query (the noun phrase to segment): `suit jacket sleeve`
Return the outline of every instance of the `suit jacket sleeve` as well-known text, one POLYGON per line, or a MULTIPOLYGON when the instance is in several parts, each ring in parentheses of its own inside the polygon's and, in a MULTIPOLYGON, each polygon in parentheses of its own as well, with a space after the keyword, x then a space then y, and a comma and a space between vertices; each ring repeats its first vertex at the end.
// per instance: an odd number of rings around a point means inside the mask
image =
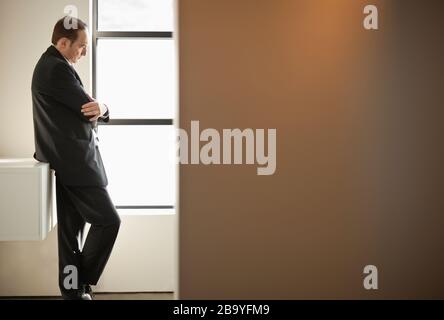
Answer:
POLYGON ((89 97, 75 76, 73 71, 67 64, 61 63, 55 66, 51 77, 48 90, 50 95, 56 100, 64 106, 68 108, 78 115, 82 121, 90 123, 89 117, 83 115, 80 108, 85 104, 91 101, 89 97))

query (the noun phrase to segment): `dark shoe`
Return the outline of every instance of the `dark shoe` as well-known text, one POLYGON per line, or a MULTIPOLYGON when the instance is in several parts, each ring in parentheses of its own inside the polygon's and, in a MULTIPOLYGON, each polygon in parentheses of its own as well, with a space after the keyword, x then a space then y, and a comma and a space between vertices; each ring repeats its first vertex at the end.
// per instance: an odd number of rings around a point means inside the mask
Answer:
POLYGON ((93 296, 94 297, 92 289, 90 285, 88 284, 84 284, 83 286, 82 284, 83 293, 88 295, 92 298, 90 299, 93 300, 93 296))
POLYGON ((67 294, 62 295, 63 300, 93 300, 91 296, 90 295, 79 291, 77 294, 71 295, 65 295, 67 294))
POLYGON ((92 291, 90 286, 88 285, 83 285, 77 290, 73 290, 72 289, 70 293, 63 293, 61 297, 65 300, 93 300, 92 291))
POLYGON ((92 296, 90 294, 86 293, 83 293, 80 295, 80 299, 78 300, 93 300, 92 296))

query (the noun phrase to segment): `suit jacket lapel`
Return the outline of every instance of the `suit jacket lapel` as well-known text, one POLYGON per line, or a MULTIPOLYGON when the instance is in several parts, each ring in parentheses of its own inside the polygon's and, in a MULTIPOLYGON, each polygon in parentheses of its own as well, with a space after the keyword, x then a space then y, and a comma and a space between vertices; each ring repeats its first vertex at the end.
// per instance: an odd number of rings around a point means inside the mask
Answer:
POLYGON ((83 84, 78 74, 74 68, 70 65, 71 68, 74 72, 76 78, 80 83, 83 88, 83 84))

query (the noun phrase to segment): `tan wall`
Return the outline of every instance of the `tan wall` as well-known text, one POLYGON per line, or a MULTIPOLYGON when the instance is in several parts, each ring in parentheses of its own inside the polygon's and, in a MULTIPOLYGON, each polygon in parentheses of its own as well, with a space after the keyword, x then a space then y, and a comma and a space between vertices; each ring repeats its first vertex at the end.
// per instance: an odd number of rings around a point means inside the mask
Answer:
POLYGON ((444 298, 442 273, 444 269, 442 229, 444 225, 442 187, 442 118, 443 85, 442 1, 372 1, 380 10, 380 30, 376 32, 365 31, 362 26, 364 5, 371 2, 360 0, 219 0, 181 0, 180 5, 180 60, 181 128, 190 128, 190 120, 200 120, 201 128, 277 128, 277 173, 272 176, 256 176, 256 166, 182 166, 180 180, 180 299, 219 298, 224 299, 265 298, 276 299, 319 298, 444 298), (379 291, 363 290, 363 267, 370 263, 379 268, 379 291))

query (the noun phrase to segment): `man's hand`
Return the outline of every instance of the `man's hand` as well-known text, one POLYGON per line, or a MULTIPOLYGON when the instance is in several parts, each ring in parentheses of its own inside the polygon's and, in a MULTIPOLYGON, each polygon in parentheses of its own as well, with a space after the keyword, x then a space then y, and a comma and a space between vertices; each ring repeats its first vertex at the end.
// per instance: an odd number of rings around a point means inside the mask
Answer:
POLYGON ((97 119, 105 114, 107 110, 107 107, 103 104, 96 101, 92 101, 82 106, 81 111, 83 115, 88 117, 93 116, 88 120, 92 122, 93 122, 97 120, 97 119))

